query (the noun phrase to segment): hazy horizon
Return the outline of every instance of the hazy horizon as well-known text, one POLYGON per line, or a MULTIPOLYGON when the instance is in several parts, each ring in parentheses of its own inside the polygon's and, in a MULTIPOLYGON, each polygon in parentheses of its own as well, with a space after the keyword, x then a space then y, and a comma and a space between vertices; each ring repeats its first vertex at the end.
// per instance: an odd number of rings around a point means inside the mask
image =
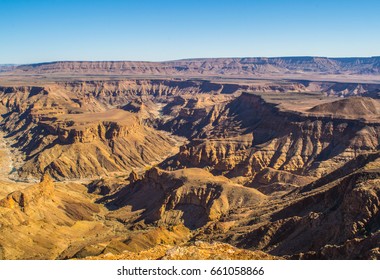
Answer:
POLYGON ((7 66, 5 65, 14 66, 34 64, 45 64, 61 62, 137 62, 158 63, 162 63, 166 62, 186 60, 209 59, 233 59, 256 58, 266 58, 270 59, 277 58, 305 58, 309 57, 316 58, 341 59, 348 59, 356 58, 360 59, 371 58, 380 58, 380 54, 376 56, 355 56, 349 57, 345 56, 339 57, 314 56, 274 56, 266 57, 262 56, 258 57, 199 57, 187 58, 183 58, 168 60, 156 60, 158 61, 150 60, 62 60, 48 61, 44 61, 29 63, 0 63, 0 65, 7 66))
POLYGON ((185 1, 178 2, 168 1, 140 1, 136 2, 122 1, 60 1, 50 1, 0 0, 0 9, 5 12, 0 19, 0 23, 3 28, 0 49, 0 64, 28 64, 61 61, 150 61, 154 62, 198 58, 257 57, 302 57, 306 56, 329 57, 368 57, 379 56, 380 40, 376 35, 380 27, 380 23, 377 18, 380 2, 373 0, 363 2, 350 0, 343 3, 339 1, 275 1, 185 1))

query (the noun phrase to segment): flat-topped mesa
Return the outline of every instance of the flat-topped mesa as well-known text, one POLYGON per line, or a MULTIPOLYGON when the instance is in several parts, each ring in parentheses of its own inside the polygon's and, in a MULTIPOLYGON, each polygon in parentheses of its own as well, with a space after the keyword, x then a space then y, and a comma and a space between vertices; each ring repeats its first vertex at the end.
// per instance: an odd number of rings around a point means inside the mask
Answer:
POLYGON ((58 116, 52 121, 40 121, 39 128, 45 136, 37 150, 31 141, 31 152, 38 152, 19 169, 20 176, 34 176, 47 171, 54 179, 61 180, 65 178, 86 178, 107 175, 113 172, 129 171, 133 168, 140 168, 153 162, 158 162, 176 151, 176 141, 170 138, 166 133, 158 131, 148 126, 144 125, 141 119, 137 114, 118 109, 113 109, 103 112, 91 112, 76 114, 66 114, 58 116))
POLYGON ((214 58, 186 59, 173 61, 159 62, 125 61, 64 61, 17 66, 14 72, 20 74, 27 73, 50 74, 54 75, 68 73, 75 75, 88 73, 99 74, 150 75, 162 76, 167 75, 222 75, 226 76, 231 75, 240 75, 251 76, 257 74, 284 74, 288 73, 295 74, 300 73, 337 74, 378 74, 380 71, 379 63, 380 57, 354 58, 300 57, 249 57, 247 58, 214 58))
POLYGON ((339 100, 333 102, 329 102, 318 105, 308 110, 308 112, 324 115, 341 116, 349 117, 350 115, 352 118, 359 117, 375 117, 379 115, 380 109, 380 102, 375 99, 363 97, 352 97, 339 100))
POLYGON ((120 137, 126 137, 130 133, 131 133, 138 128, 138 124, 134 123, 128 125, 124 125, 117 122, 109 122, 105 121, 84 126, 73 127, 59 127, 57 130, 58 137, 61 143, 65 144, 70 143, 88 143, 92 142, 96 140, 103 140, 101 141, 111 140, 120 137))
POLYGON ((97 140, 106 141, 118 138, 126 137, 131 133, 141 130, 143 126, 139 117, 135 114, 118 109, 114 109, 106 112, 74 114, 66 114, 58 115, 51 119, 40 120, 38 124, 52 135, 58 136, 58 140, 63 144, 80 143, 89 143, 97 140))
POLYGON ((212 82, 205 80, 169 79, 129 79, 127 80, 121 80, 111 81, 107 80, 103 81, 90 81, 60 82, 57 83, 58 86, 68 92, 76 94, 78 98, 78 103, 82 103, 81 101, 83 97, 93 97, 100 101, 110 104, 116 105, 124 105, 130 101, 132 97, 143 96, 152 96, 156 97, 175 96, 190 94, 217 93, 233 93, 241 89, 247 89, 247 85, 227 84, 212 82))
POLYGON ((37 204, 42 200, 51 199, 54 194, 54 183, 52 179, 48 174, 44 174, 41 179, 41 182, 20 191, 16 191, 9 194, 4 198, 0 200, 0 207, 2 207, 14 209, 18 209, 25 212, 30 207, 37 204))

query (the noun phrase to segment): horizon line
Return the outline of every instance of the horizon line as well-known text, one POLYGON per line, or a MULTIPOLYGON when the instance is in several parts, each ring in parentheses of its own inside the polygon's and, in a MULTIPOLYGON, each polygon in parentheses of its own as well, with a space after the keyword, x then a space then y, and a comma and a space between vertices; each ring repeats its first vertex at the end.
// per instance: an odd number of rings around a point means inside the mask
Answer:
POLYGON ((370 56, 320 56, 303 55, 299 56, 239 56, 233 57, 235 56, 215 57, 200 57, 184 58, 165 60, 156 60, 158 61, 150 60, 57 60, 36 62, 26 63, 0 63, 1 66, 18 66, 35 65, 50 64, 64 62, 133 62, 156 63, 164 63, 180 61, 192 60, 223 59, 242 59, 257 58, 265 59, 288 58, 315 58, 338 59, 353 59, 358 58, 356 59, 375 58, 380 58, 380 55, 370 56))

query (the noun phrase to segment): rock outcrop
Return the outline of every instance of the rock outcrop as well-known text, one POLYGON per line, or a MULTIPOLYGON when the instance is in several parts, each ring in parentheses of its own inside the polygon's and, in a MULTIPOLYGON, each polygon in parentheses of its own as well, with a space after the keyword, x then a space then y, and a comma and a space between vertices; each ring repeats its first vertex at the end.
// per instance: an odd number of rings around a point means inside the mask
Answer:
POLYGON ((54 183, 49 175, 45 174, 42 179, 40 183, 22 190, 13 192, 8 195, 4 198, 0 200, 0 207, 3 207, 13 209, 18 209, 22 211, 28 211, 30 207, 37 207, 40 200, 52 199, 54 194, 54 183))
POLYGON ((118 211, 122 220, 126 215, 124 210, 128 209, 134 213, 142 212, 139 219, 143 219, 147 223, 159 223, 169 225, 174 225, 182 223, 189 228, 193 229, 201 227, 211 221, 219 219, 233 209, 247 205, 251 205, 258 204, 267 197, 254 189, 247 188, 238 184, 234 183, 223 177, 216 177, 203 169, 190 168, 171 172, 158 169, 159 168, 153 168, 146 172, 144 178, 130 184, 113 195, 113 199, 107 202, 106 206, 112 209, 120 209, 112 216, 116 216, 118 211), (145 198, 149 193, 150 199, 145 198))
POLYGON ((159 245, 150 249, 137 253, 125 251, 120 254, 113 254, 111 253, 94 257, 85 258, 93 260, 95 259, 108 260, 153 260, 272 260, 281 259, 281 258, 267 254, 261 251, 253 251, 240 249, 225 243, 216 243, 196 242, 191 245, 181 246, 159 245))

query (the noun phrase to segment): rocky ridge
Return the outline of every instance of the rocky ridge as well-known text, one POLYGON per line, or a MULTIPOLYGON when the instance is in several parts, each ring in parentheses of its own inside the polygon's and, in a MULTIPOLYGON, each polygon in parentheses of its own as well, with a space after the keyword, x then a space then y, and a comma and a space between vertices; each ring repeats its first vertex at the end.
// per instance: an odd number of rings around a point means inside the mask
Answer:
POLYGON ((271 260, 282 259, 259 251, 242 250, 227 244, 217 243, 195 242, 194 245, 181 246, 159 245, 153 248, 136 253, 125 251, 120 254, 114 254, 110 253, 103 255, 100 257, 89 257, 85 259, 119 260, 190 260, 264 260, 271 260))
POLYGON ((357 58, 338 58, 316 57, 279 57, 267 58, 263 57, 251 58, 219 58, 187 59, 174 61, 160 62, 120 61, 68 61, 44 63, 16 66, 15 73, 32 73, 43 74, 50 73, 54 74, 59 73, 91 73, 135 75, 201 75, 241 75, 250 76, 260 74, 273 74, 296 73, 300 72, 326 74, 379 74, 379 57, 357 58))

